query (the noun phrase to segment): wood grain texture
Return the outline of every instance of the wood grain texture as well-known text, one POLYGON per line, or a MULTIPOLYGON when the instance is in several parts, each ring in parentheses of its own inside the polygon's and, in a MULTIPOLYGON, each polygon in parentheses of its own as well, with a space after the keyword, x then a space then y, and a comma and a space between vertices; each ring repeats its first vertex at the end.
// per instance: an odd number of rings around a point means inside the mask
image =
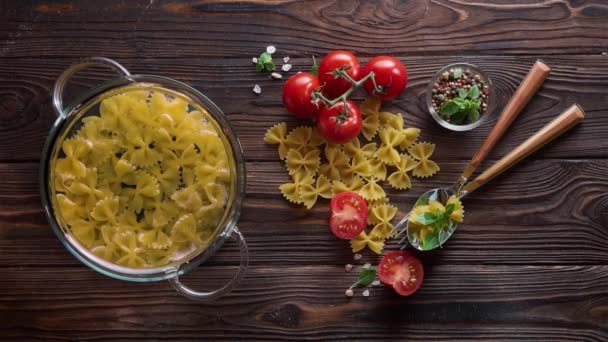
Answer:
POLYGON ((266 44, 272 43, 291 56, 307 56, 312 53, 323 54, 339 46, 363 55, 375 55, 379 51, 390 55, 503 54, 599 54, 607 49, 608 5, 602 1, 569 1, 551 0, 532 3, 507 1, 473 2, 440 0, 384 1, 319 0, 315 1, 219 1, 158 2, 145 0, 129 1, 105 1, 104 5, 84 0, 54 3, 39 0, 24 2, 4 2, 0 11, 5 42, 0 57, 24 57, 37 56, 70 58, 99 54, 120 58, 139 58, 143 54, 164 58, 249 57, 257 55, 266 44), (83 30, 83 18, 87 26, 83 30))
MULTIPOLYGON (((26 272, 17 268, 4 268, 0 286, 4 290, 0 298, 0 327, 4 337, 38 339, 119 340, 200 340, 203 335, 205 339, 234 341, 244 339, 265 341, 292 340, 347 340, 368 341, 372 340, 445 341, 463 340, 502 341, 518 340, 553 341, 605 341, 608 337, 608 266, 561 266, 545 267, 523 266, 451 266, 427 265, 424 286, 411 298, 397 298, 385 287, 372 287, 368 298, 358 295, 350 300, 342 294, 356 274, 345 274, 342 267, 326 266, 252 267, 239 288, 216 304, 201 305, 181 297, 165 282, 136 284, 110 279, 87 269, 32 267, 26 272)), ((225 267, 205 267, 186 276, 184 281, 195 286, 218 286, 228 278, 233 270, 225 267)))
MULTIPOLYGON (((512 125, 509 131, 488 157, 494 159, 500 158, 576 101, 588 113, 585 123, 540 152, 534 158, 602 158, 608 155, 608 139, 603 139, 608 128, 608 56, 546 57, 542 59, 554 69, 540 91, 512 125)), ((199 89, 224 110, 239 136, 248 160, 276 160, 276 152, 273 147, 264 143, 262 138, 268 128, 277 122, 286 121, 291 128, 303 123, 291 118, 282 105, 280 93, 283 82, 256 73, 250 59, 229 60, 173 60, 143 59, 138 61, 120 60, 133 73, 156 74, 175 78, 199 89), (252 92, 253 84, 260 84, 263 90, 259 97, 252 92)), ((55 118, 51 105, 50 91, 57 77, 73 61, 42 59, 1 59, 0 67, 0 161, 38 161, 44 140, 55 118)), ((450 158, 469 159, 481 144, 496 121, 498 112, 479 128, 465 133, 451 132, 441 127, 431 118, 425 106, 425 93, 428 80, 444 65, 464 60, 478 65, 489 73, 496 87, 497 108, 504 106, 537 58, 495 57, 439 57, 431 59, 419 57, 401 58, 408 67, 409 79, 408 89, 400 99, 384 107, 388 110, 405 113, 406 124, 422 128, 422 140, 439 143, 435 159, 450 158), (461 147, 457 149, 446 148, 456 144, 461 147)), ((107 70, 100 69, 83 73, 68 90, 68 100, 93 85, 110 78, 107 70)), ((307 59, 296 59, 291 61, 295 66, 289 74, 308 69, 311 62, 307 59)), ((359 93, 354 97, 361 100, 365 95, 359 93)))
MULTIPOLYGON (((432 254, 438 264, 526 264, 608 264, 608 178, 608 160, 576 161, 545 160, 537 161, 527 160, 465 199, 466 219, 446 248, 432 254)), ((341 265, 351 262, 352 258, 347 242, 336 239, 327 229, 327 201, 323 200, 311 211, 288 203, 279 193, 278 186, 289 179, 280 162, 248 162, 248 194, 239 225, 251 249, 253 265, 284 265, 288 264, 341 265)), ((52 233, 43 215, 38 194, 36 164, 0 164, 0 204, 4 207, 0 211, 0 265, 21 266, 45 265, 50 266, 79 265, 78 261, 69 255, 52 233)), ((449 185, 459 176, 466 162, 439 162, 442 169, 436 176, 428 180, 413 179, 413 189, 406 191, 390 191, 389 196, 402 215, 424 191, 434 187, 449 185)), ((230 244, 222 252, 225 256, 211 262, 222 264, 239 260, 236 245, 230 244)), ((487 167, 487 163, 481 166, 482 171, 487 167)))
MULTIPOLYGON (((297 1, 292 0, 100 1, 72 0, 60 1, 0 1, 0 272, 0 341, 244 341, 608 341, 608 55, 608 4, 603 0, 485 1, 440 0, 378 1, 333 0, 297 1), (248 194, 239 225, 251 249, 251 267, 240 287, 216 303, 202 305, 179 296, 166 282, 135 284, 107 278, 76 261, 54 236, 43 215, 38 194, 38 162, 45 137, 55 118, 50 104, 50 90, 59 74, 77 58, 96 55, 114 58, 133 72, 168 76, 190 84, 205 93, 224 110, 243 144, 248 168, 248 194), (424 95, 428 80, 445 64, 464 61, 476 64, 491 75, 499 108, 504 106, 537 57, 552 67, 552 74, 479 169, 484 170, 572 104, 578 102, 588 114, 584 123, 465 199, 466 219, 444 249, 421 255, 426 275, 422 289, 412 297, 400 298, 384 287, 372 288, 370 297, 346 298, 343 294, 357 274, 343 272, 344 264, 376 263, 378 258, 365 252, 362 261, 355 263, 347 243, 332 236, 327 229, 327 201, 309 211, 287 203, 276 188, 288 179, 274 147, 263 143, 262 136, 272 124, 286 120, 290 128, 300 125, 284 110, 280 98, 282 83, 256 73, 250 60, 271 43, 279 48, 276 57, 290 56, 294 68, 285 77, 310 69, 310 56, 341 48, 354 51, 363 62, 380 53, 398 56, 408 67, 409 83, 404 96, 384 108, 405 113, 406 123, 423 129, 422 139, 438 144, 434 159, 443 169, 428 180, 414 180, 412 190, 388 192, 403 214, 424 190, 453 183, 496 122, 496 115, 471 133, 453 133, 440 128, 425 110, 424 95), (261 84, 263 91, 259 97, 252 93, 253 84, 261 84)), ((221 286, 234 272, 238 258, 237 245, 230 241, 205 265, 185 277, 184 282, 200 290, 221 286)), ((67 100, 111 76, 106 69, 82 73, 69 88, 67 100)))

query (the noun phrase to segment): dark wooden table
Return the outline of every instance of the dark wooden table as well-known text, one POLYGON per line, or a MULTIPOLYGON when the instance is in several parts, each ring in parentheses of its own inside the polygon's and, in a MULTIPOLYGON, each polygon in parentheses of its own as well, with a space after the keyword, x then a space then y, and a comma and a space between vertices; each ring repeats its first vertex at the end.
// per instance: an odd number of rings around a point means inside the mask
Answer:
MULTIPOLYGON (((0 339, 13 340, 312 340, 441 340, 608 341, 608 17, 608 4, 604 1, 417 1, 212 1, 178 2, 153 1, 52 1, 2 1, 0 10, 0 339), (409 89, 388 109, 405 113, 407 124, 422 128, 424 139, 438 144, 436 158, 442 170, 428 181, 415 181, 412 190, 389 194, 402 210, 409 207, 424 189, 452 183, 496 120, 468 133, 451 133, 439 127, 424 110, 424 91, 430 77, 444 64, 463 61, 475 63, 490 73, 502 108, 536 58, 541 58, 554 69, 547 81, 481 168, 487 167, 576 101, 588 114, 581 125, 466 199, 467 219, 444 249, 424 256, 426 278, 419 293, 402 299, 383 287, 373 288, 370 297, 346 298, 343 294, 355 276, 342 270, 353 258, 348 246, 328 233, 326 204, 309 211, 287 204, 276 188, 288 179, 274 148, 261 141, 268 126, 280 121, 296 124, 280 103, 281 82, 256 73, 250 59, 271 43, 278 48, 277 56, 291 56, 295 71, 309 69, 311 54, 322 55, 336 48, 352 49, 364 62, 377 53, 398 56, 409 69, 409 89), (104 56, 116 59, 133 72, 165 75, 185 82, 204 92, 226 112, 244 147, 248 170, 248 193, 240 225, 251 251, 251 266, 243 283, 232 293, 213 304, 200 304, 180 296, 165 282, 139 284, 110 279, 80 264, 55 238, 42 213, 38 189, 38 163, 43 142, 54 119, 49 93, 57 76, 71 63, 84 56, 104 56), (251 91, 256 82, 264 89, 259 97, 251 91)), ((211 288, 225 282, 237 266, 238 252, 231 242, 216 257, 184 279, 189 285, 211 288)), ((72 93, 107 79, 107 70, 82 73, 72 93)), ((365 261, 376 261, 366 253, 365 261)))

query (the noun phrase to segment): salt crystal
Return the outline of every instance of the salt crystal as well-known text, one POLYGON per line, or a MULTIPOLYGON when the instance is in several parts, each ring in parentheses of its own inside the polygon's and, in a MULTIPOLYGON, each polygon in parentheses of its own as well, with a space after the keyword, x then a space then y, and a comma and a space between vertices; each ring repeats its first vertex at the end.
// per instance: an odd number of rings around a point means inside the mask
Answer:
POLYGON ((272 72, 274 73, 271 73, 271 77, 275 79, 281 79, 282 77, 282 75, 276 72, 272 72))
POLYGON ((362 294, 364 297, 368 297, 370 295, 370 291, 368 290, 364 290, 362 293, 362 294))
POLYGON ((359 260, 362 258, 362 255, 358 253, 356 254, 354 254, 354 260, 358 261, 359 260))
POLYGON ((292 67, 292 65, 290 64, 284 64, 282 65, 282 69, 284 72, 288 72, 292 67))
POLYGON ((369 263, 367 263, 363 265, 364 270, 365 269, 369 269, 371 266, 371 264, 369 263))
POLYGON ((378 286, 380 285, 380 281, 376 280, 374 281, 373 281, 371 285, 374 286, 378 286))
POLYGON ((261 94, 261 90, 262 91, 260 86, 257 84, 255 84, 253 90, 253 92, 257 94, 261 94))
POLYGON ((290 59, 290 57, 284 57, 283 59, 284 63, 288 63, 288 62, 290 59))
POLYGON ((353 268, 353 265, 351 264, 346 264, 345 266, 345 270, 346 272, 350 272, 353 268))
POLYGON ((258 63, 258 58, 254 57, 253 56, 252 61, 255 65, 256 64, 258 63))
POLYGON ((266 48, 266 52, 270 54, 272 54, 276 52, 276 48, 273 46, 269 46, 266 48))
POLYGON ((352 297, 354 294, 353 290, 351 289, 349 289, 345 291, 345 295, 348 297, 352 297))

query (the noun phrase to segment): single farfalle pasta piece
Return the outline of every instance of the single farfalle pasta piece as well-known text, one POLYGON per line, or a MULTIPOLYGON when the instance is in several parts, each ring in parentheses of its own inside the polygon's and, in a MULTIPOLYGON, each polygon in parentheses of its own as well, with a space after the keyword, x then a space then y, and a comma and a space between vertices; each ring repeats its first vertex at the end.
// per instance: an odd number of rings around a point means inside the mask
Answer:
POLYGON ((375 222, 375 225, 370 234, 371 238, 382 239, 386 239, 394 236, 397 231, 394 231, 394 227, 390 222, 395 216, 398 211, 396 207, 386 204, 381 204, 383 205, 376 206, 371 209, 372 218, 372 222, 375 222))
POLYGON ((369 160, 364 157, 360 154, 355 154, 351 160, 351 161, 342 177, 345 180, 351 180, 354 176, 369 177, 371 172, 371 165, 369 160))
POLYGON ((371 159, 376 149, 376 143, 371 143, 367 144, 362 147, 359 139, 356 138, 342 145, 342 149, 347 156, 352 157, 359 155, 367 159, 371 159))
POLYGON ((287 131, 287 127, 286 123, 282 122, 271 127, 267 132, 264 137, 264 141, 269 144, 278 144, 278 151, 280 159, 283 160, 286 158, 289 148, 286 141, 287 131))
POLYGON ((387 176, 387 169, 386 164, 385 164, 381 161, 378 159, 373 159, 369 161, 369 163, 371 167, 369 175, 373 178, 380 180, 385 180, 387 176))
POLYGON ((345 174, 349 165, 349 158, 342 151, 335 147, 326 146, 324 151, 327 162, 326 164, 321 164, 319 168, 319 174, 326 176, 329 180, 340 180, 345 174))
POLYGON ((304 154, 300 153, 299 151, 294 149, 290 149, 287 155, 286 162, 286 166, 289 174, 292 175, 297 173, 301 171, 305 171, 312 176, 316 175, 320 165, 320 151, 315 148, 304 154))
POLYGON ((317 179, 315 187, 311 184, 302 184, 299 189, 300 197, 304 206, 308 209, 312 208, 316 202, 319 196, 325 198, 329 199, 333 197, 332 184, 326 176, 320 175, 317 179))
POLYGON ((351 249, 355 253, 360 251, 367 247, 375 253, 380 255, 384 246, 384 239, 373 238, 364 231, 354 238, 350 240, 351 249))
POLYGON ((376 179, 372 178, 357 192, 360 196, 367 200, 377 200, 386 196, 385 192, 379 184, 378 186, 376 179))
POLYGON ((464 215, 464 209, 462 204, 459 198, 454 195, 453 195, 449 197, 447 202, 446 207, 452 205, 453 205, 453 210, 449 217, 454 221, 459 222, 459 223, 463 221, 464 215))
POLYGON ((297 147, 309 145, 309 143, 312 137, 312 127, 304 126, 294 128, 287 136, 286 139, 287 144, 292 147, 297 147))
POLYGON ((411 157, 407 155, 400 155, 400 161, 394 165, 398 169, 391 174, 388 178, 389 183, 393 188, 401 190, 411 188, 411 181, 407 173, 415 168, 419 163, 411 157))
POLYGON ((333 183, 333 187, 332 187, 334 195, 344 192, 359 192, 365 183, 359 176, 355 176, 348 180, 340 181, 334 180, 333 183))
POLYGON ((404 120, 402 114, 398 113, 389 117, 386 121, 386 127, 390 127, 398 131, 402 135, 403 139, 399 145, 399 149, 406 150, 410 146, 415 143, 420 133, 420 129, 411 127, 405 129, 404 120))
POLYGON ((385 127, 379 134, 382 144, 380 148, 375 152, 374 156, 385 163, 391 165, 393 165, 399 161, 399 153, 394 146, 397 146, 403 141, 404 137, 396 129, 389 127, 385 127))
POLYGON ((300 190, 303 185, 313 185, 314 181, 313 177, 309 173, 301 171, 291 175, 293 183, 288 183, 282 184, 279 188, 284 197, 289 201, 297 204, 302 203, 302 199, 300 195, 300 190))
POLYGON ((424 178, 429 177, 433 175, 440 170, 439 166, 434 162, 429 159, 433 153, 435 149, 435 145, 428 143, 422 142, 414 145, 408 148, 409 154, 414 158, 419 161, 418 165, 412 170, 412 175, 420 178, 424 178))
POLYGON ((377 133, 380 126, 380 121, 379 116, 375 115, 371 115, 366 117, 362 120, 362 133, 365 138, 369 141, 371 141, 377 133))

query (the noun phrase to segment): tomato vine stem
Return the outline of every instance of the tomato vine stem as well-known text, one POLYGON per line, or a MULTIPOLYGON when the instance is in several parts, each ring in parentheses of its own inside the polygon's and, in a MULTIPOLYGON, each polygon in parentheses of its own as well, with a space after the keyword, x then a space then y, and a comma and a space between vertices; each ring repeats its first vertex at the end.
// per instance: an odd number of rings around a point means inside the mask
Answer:
POLYGON ((374 72, 370 72, 369 74, 357 81, 351 78, 347 73, 345 69, 337 69, 334 71, 336 78, 343 78, 350 82, 353 85, 341 95, 333 99, 329 99, 323 95, 321 89, 318 89, 313 92, 311 97, 315 101, 322 101, 328 108, 340 102, 346 101, 351 94, 356 90, 363 86, 364 83, 371 79, 374 86, 375 91, 382 92, 382 87, 378 87, 375 80, 374 72))

